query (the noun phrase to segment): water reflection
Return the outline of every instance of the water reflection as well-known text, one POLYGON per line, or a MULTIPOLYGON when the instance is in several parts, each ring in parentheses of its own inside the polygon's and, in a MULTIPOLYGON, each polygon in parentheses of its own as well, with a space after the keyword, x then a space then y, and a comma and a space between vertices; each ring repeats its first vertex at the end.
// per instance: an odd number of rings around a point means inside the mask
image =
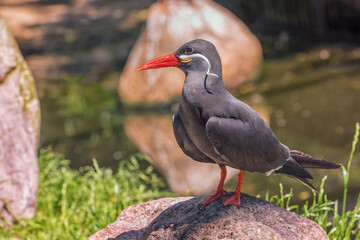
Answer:
POLYGON ((71 159, 71 166, 74 168, 92 164, 92 158, 96 158, 102 166, 106 166, 110 167, 115 171, 118 166, 118 161, 138 151, 137 149, 124 132, 123 123, 124 119, 123 114, 119 112, 118 97, 116 90, 118 76, 103 79, 98 83, 84 86, 82 77, 65 78, 39 89, 39 95, 41 100, 42 114, 42 128, 41 133, 40 146, 52 145, 55 151, 64 153, 67 158, 71 159))
MULTIPOLYGON (((118 108, 116 88, 118 79, 117 75, 91 85, 82 85, 81 78, 65 79, 39 90, 41 96, 43 117, 41 145, 53 144, 56 151, 63 152, 73 161, 71 166, 76 167, 91 164, 91 158, 95 156, 101 165, 116 168, 118 160, 140 150, 150 155, 163 174, 170 179, 169 184, 172 188, 181 193, 201 193, 209 191, 216 186, 219 175, 218 168, 209 164, 197 163, 185 157, 175 143, 171 126, 171 113, 160 115, 156 113, 145 116, 127 113, 118 108), (203 172, 207 175, 207 181, 200 183, 198 178, 204 178, 203 172), (201 165, 203 170, 194 169, 196 165, 201 165)), ((272 60, 265 60, 261 80, 256 84, 243 85, 236 94, 256 107, 261 114, 268 117, 271 127, 280 140, 289 147, 337 162, 346 163, 350 152, 355 122, 360 121, 360 67, 360 49, 354 47, 326 46, 280 59, 272 60)), ((294 187, 298 198, 306 199, 309 195, 306 188, 285 176, 266 177, 259 174, 248 173, 244 185, 244 191, 250 194, 264 194, 268 188, 274 193, 278 192, 277 185, 279 181, 283 182, 286 188, 294 187)), ((342 181, 341 171, 316 170, 311 172, 316 176, 315 186, 319 186, 322 175, 329 174, 326 189, 330 194, 339 197, 342 181)), ((360 168, 359 153, 354 157, 349 194, 357 194, 360 188, 360 168)), ((230 181, 230 186, 236 183, 230 181)))

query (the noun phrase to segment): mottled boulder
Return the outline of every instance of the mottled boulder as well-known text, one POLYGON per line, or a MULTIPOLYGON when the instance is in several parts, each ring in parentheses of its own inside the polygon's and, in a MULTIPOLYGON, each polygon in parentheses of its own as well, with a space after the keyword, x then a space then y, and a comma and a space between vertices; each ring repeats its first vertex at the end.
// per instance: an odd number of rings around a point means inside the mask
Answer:
POLYGON ((245 81, 254 79, 258 73, 260 64, 262 60, 262 50, 259 42, 255 36, 251 33, 244 23, 228 10, 213 2, 208 0, 178 0, 174 1, 160 1, 152 5, 149 10, 147 23, 145 29, 133 48, 125 66, 119 82, 119 93, 121 98, 128 103, 133 103, 146 102, 151 103, 166 102, 180 95, 184 78, 183 72, 173 68, 168 68, 149 71, 136 72, 136 69, 145 62, 152 59, 172 52, 186 42, 198 38, 202 38, 210 41, 216 45, 222 60, 225 87, 232 90, 245 81))
POLYGON ((115 222, 91 236, 88 240, 102 240, 109 239, 120 240, 155 239, 159 240, 184 239, 241 239, 245 240, 252 239, 282 239, 322 240, 329 239, 324 230, 316 223, 263 200, 242 193, 241 200, 243 205, 239 208, 234 206, 223 207, 222 202, 219 200, 202 209, 198 209, 198 204, 206 197, 168 198, 164 198, 134 205, 124 209, 115 222))
POLYGON ((0 117, 0 216, 12 221, 18 217, 31 217, 35 214, 37 203, 38 170, 37 159, 37 152, 39 136, 40 118, 40 107, 33 78, 22 56, 15 40, 12 36, 4 20, 0 16, 0 117))

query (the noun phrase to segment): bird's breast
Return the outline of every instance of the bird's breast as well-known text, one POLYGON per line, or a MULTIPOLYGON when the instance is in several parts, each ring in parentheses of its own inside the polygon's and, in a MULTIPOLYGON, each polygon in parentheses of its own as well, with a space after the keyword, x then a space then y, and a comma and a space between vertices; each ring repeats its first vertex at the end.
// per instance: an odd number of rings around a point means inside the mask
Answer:
POLYGON ((201 117, 202 111, 200 107, 192 105, 182 96, 179 107, 178 112, 180 119, 183 124, 188 136, 195 146, 203 153, 215 161, 221 164, 222 160, 221 157, 216 153, 212 144, 208 138, 205 130, 206 124, 205 120, 201 117))

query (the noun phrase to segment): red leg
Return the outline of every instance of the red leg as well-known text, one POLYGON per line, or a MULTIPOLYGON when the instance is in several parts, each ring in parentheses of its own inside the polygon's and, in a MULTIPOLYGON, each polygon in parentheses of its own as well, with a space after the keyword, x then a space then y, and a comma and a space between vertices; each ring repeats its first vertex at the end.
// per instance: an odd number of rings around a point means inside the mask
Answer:
POLYGON ((235 191, 233 195, 226 197, 222 197, 222 201, 224 205, 225 206, 232 205, 239 206, 241 205, 240 196, 242 182, 245 175, 245 174, 241 169, 238 175, 238 183, 235 191))
POLYGON ((221 171, 221 176, 219 184, 217 188, 217 191, 212 195, 208 198, 200 203, 200 206, 204 207, 205 206, 212 202, 213 202, 218 199, 222 197, 225 192, 223 188, 223 187, 227 172, 225 167, 220 167, 221 171))

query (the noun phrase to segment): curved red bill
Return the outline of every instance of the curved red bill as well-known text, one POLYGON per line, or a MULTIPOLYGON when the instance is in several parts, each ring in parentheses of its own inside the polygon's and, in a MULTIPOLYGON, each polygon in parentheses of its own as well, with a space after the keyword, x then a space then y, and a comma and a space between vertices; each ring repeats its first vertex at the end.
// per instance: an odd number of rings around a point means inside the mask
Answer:
POLYGON ((149 69, 153 69, 165 67, 170 67, 179 66, 180 64, 180 59, 178 59, 172 52, 171 54, 157 58, 154 59, 147 62, 141 66, 136 70, 140 71, 149 69))

